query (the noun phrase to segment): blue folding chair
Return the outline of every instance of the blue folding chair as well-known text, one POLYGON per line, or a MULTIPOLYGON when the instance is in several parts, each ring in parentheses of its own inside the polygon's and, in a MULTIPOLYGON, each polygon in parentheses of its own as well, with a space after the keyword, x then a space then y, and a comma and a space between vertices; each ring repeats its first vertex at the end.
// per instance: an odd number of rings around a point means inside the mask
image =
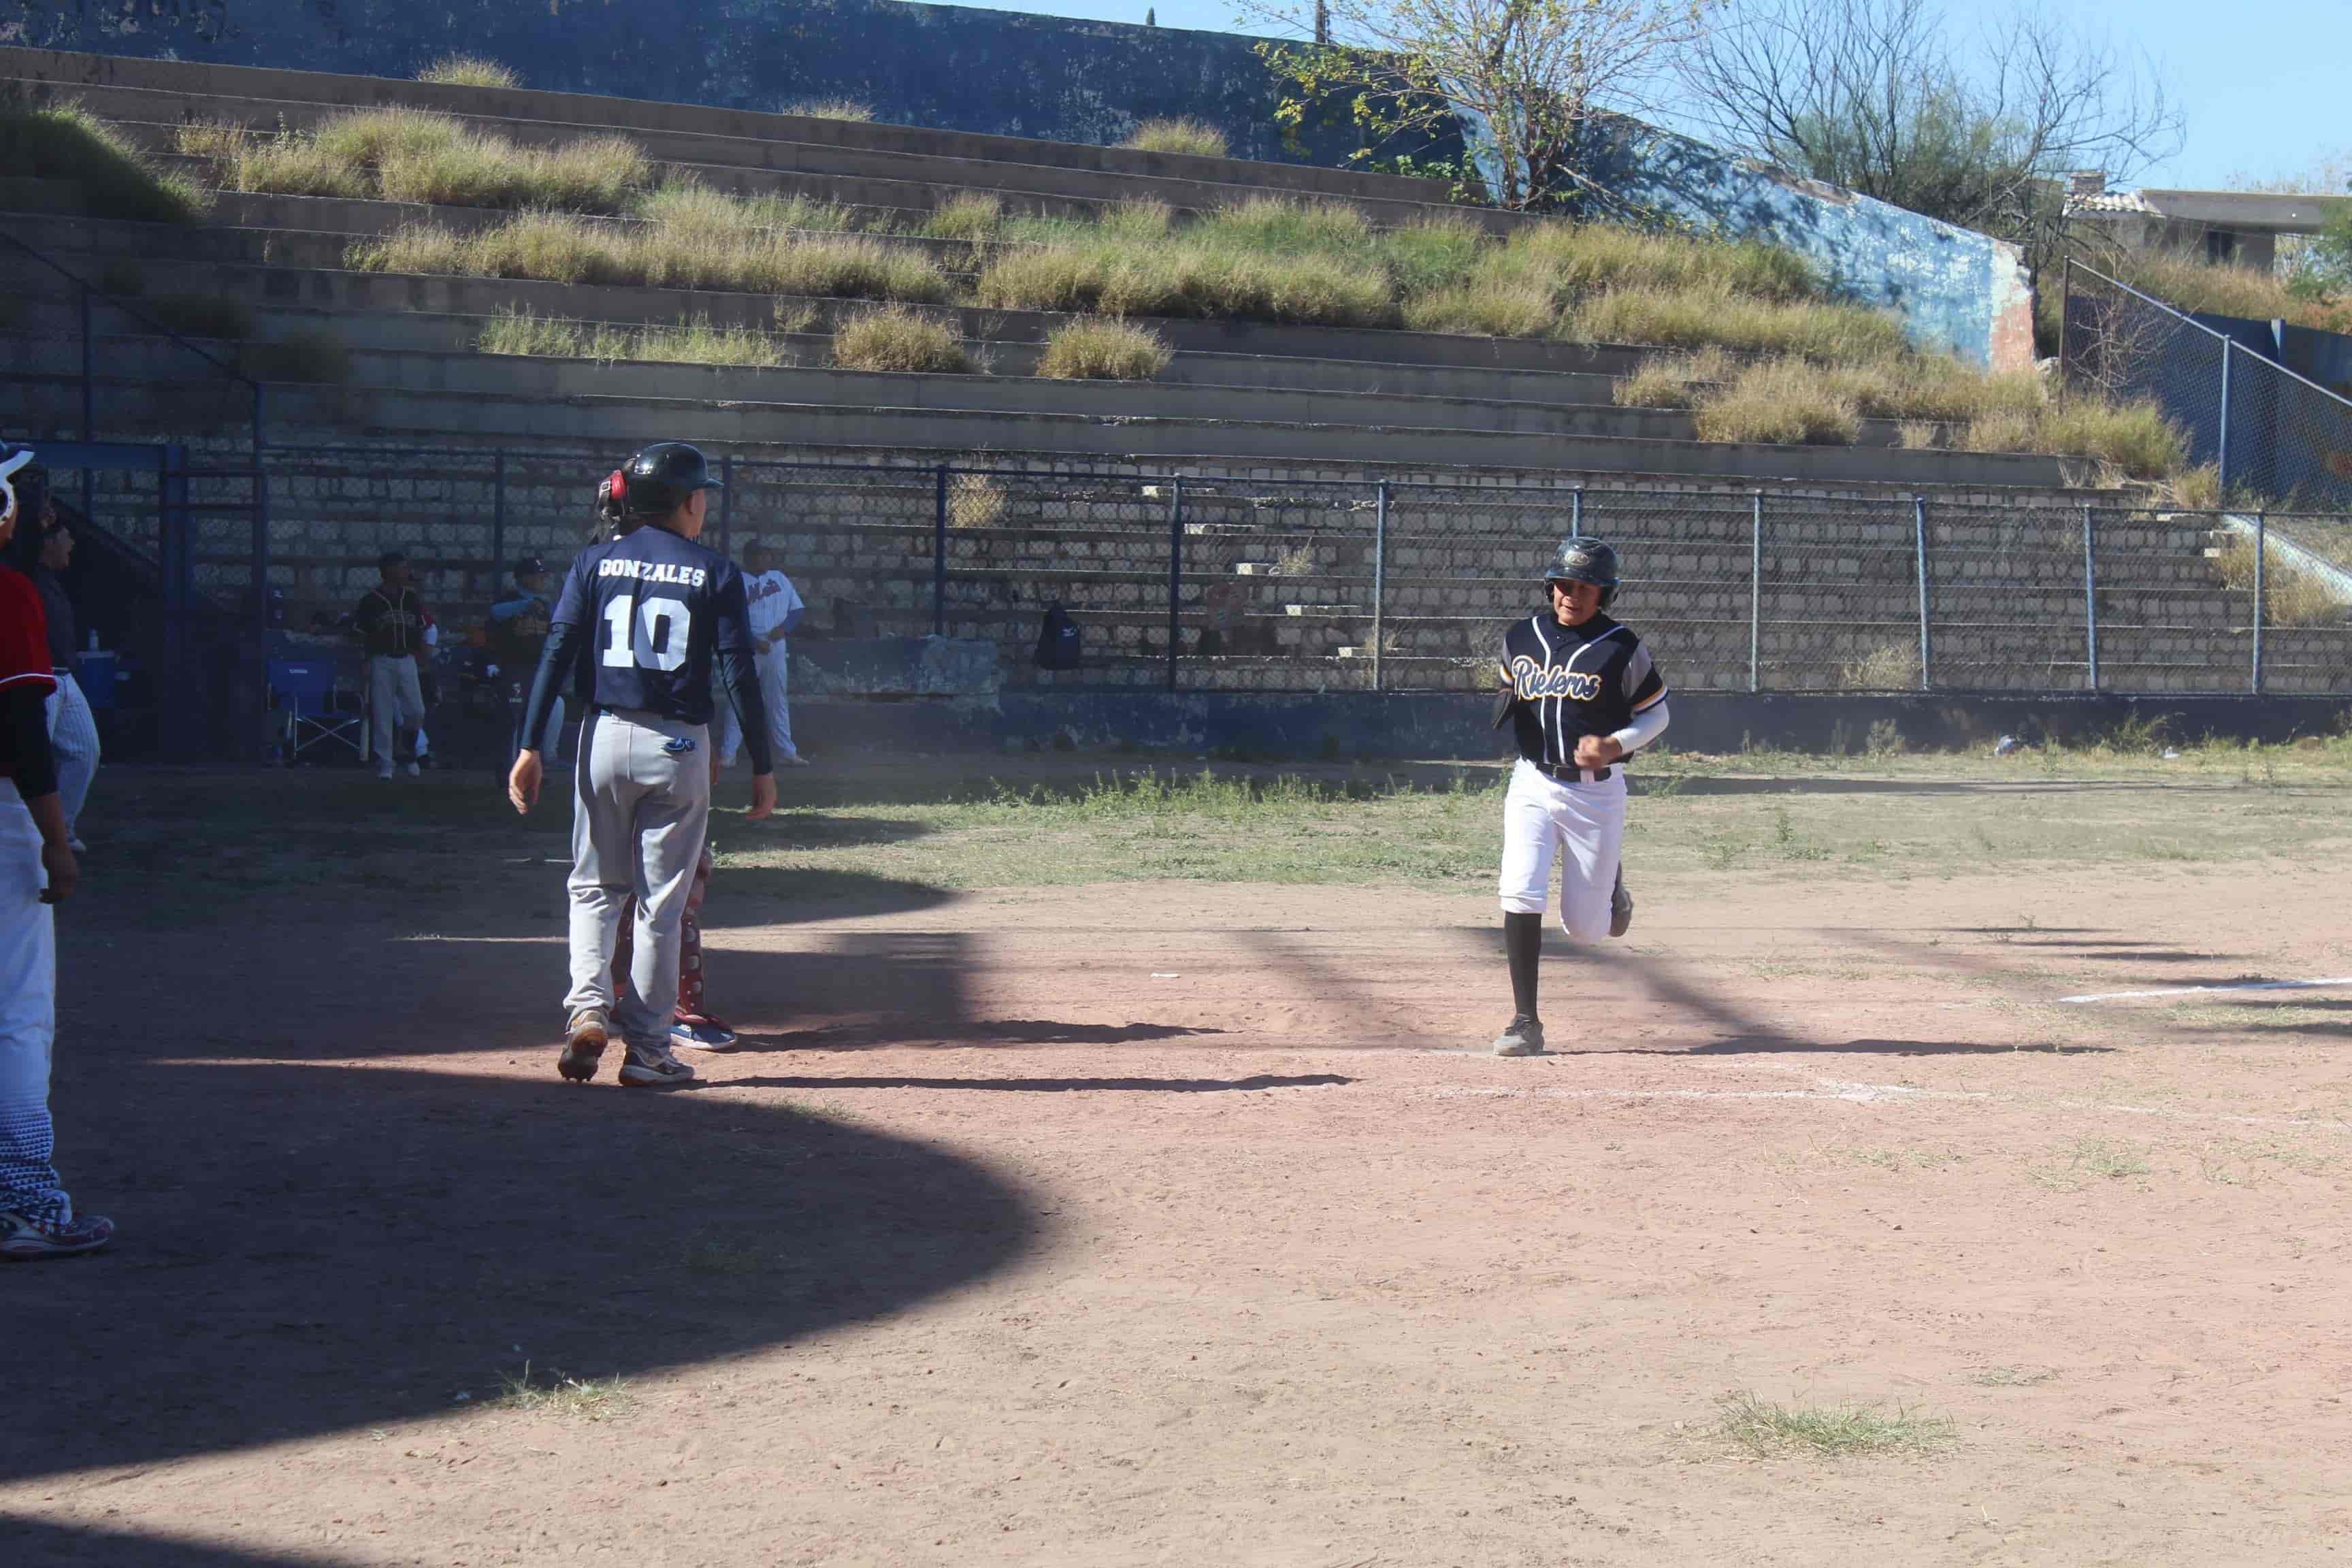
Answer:
POLYGON ((348 746, 356 761, 366 759, 364 718, 355 692, 347 707, 341 704, 338 666, 332 658, 271 658, 267 668, 271 703, 279 717, 279 759, 289 766, 302 760, 305 752, 318 746, 348 746))

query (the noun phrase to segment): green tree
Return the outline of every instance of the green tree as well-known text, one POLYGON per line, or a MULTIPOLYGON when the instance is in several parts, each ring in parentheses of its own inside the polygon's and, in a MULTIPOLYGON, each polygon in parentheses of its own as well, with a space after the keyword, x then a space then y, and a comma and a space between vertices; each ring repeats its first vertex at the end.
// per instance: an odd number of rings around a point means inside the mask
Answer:
POLYGON ((1335 112, 1344 115, 1362 142, 1352 161, 1420 174, 1450 174, 1507 208, 1543 205, 1575 191, 1605 195, 1586 164, 1597 122, 1612 113, 1637 112, 1648 106, 1647 91, 1667 77, 1677 54, 1705 33, 1709 17, 1726 0, 1244 0, 1244 17, 1304 37, 1260 46, 1286 89, 1277 116, 1288 134, 1335 112))

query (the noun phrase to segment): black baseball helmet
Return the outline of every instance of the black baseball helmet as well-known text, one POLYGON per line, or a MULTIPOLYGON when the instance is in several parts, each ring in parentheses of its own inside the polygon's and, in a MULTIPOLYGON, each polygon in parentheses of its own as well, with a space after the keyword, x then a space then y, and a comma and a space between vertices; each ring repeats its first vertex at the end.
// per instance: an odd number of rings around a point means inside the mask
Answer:
POLYGON ((696 490, 722 489, 701 451, 691 444, 662 441, 640 449, 607 483, 613 498, 627 513, 657 517, 673 511, 696 490))
POLYGON ((1614 548, 1601 540, 1580 536, 1565 539, 1560 542, 1545 574, 1546 581, 1572 581, 1596 584, 1602 589, 1601 603, 1604 608, 1611 603, 1620 584, 1620 564, 1614 548))

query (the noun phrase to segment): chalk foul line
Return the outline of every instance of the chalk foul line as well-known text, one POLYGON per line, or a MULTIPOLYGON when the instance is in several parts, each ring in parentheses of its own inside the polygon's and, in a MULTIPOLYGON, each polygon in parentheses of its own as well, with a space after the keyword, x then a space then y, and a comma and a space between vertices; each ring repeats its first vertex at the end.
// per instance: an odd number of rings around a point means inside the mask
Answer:
POLYGON ((2122 1000, 2158 998, 2201 994, 2324 988, 2352 986, 2352 976, 2298 980, 2251 982, 2215 985, 2201 985, 2074 995, 2059 998, 2060 1004, 2086 1004, 2122 1000))

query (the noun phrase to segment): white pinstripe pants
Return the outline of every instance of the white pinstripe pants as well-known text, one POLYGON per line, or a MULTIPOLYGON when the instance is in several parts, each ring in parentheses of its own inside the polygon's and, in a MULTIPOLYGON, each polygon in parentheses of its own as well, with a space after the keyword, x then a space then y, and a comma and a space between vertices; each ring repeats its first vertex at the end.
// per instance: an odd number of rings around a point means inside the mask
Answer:
POLYGON ((55 755, 60 801, 70 835, 73 830, 100 761, 100 743, 92 711, 73 673, 61 668, 55 671, 57 687, 45 704, 47 726, 55 755))

